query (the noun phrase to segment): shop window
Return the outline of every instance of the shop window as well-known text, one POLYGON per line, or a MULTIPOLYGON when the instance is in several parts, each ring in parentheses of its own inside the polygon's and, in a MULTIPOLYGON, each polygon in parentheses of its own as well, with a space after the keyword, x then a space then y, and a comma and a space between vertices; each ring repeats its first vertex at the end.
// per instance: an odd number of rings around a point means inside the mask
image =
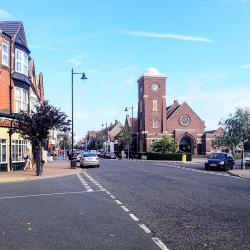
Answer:
POLYGON ((5 139, 0 139, 0 163, 6 163, 7 161, 7 155, 6 148, 7 150, 6 141, 5 139))
POLYGON ((12 161, 15 162, 24 162, 24 161, 23 157, 27 150, 27 142, 23 140, 12 140, 12 161))

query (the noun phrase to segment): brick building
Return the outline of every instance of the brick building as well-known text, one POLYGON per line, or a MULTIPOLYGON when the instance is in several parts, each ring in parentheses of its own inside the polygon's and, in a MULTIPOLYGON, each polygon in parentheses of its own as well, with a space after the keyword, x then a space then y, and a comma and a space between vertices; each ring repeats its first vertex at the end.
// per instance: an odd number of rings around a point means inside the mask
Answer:
POLYGON ((133 141, 131 150, 143 152, 151 150, 151 144, 155 141, 159 140, 162 136, 167 135, 173 138, 178 145, 179 151, 189 152, 195 155, 209 154, 213 150, 211 142, 215 136, 221 135, 224 132, 220 129, 208 132, 205 131, 205 123, 192 109, 186 102, 180 104, 176 99, 171 106, 166 107, 166 75, 160 73, 156 68, 149 68, 138 80, 138 118, 134 118, 133 119, 127 117, 125 124, 133 129, 132 134, 133 141))
POLYGON ((0 171, 21 169, 23 166, 23 155, 29 146, 29 143, 21 138, 19 134, 13 133, 12 129, 15 125, 15 121, 13 119, 13 114, 21 111, 22 110, 29 112, 34 109, 36 105, 40 103, 44 100, 43 77, 42 73, 36 74, 34 61, 30 56, 30 51, 28 47, 23 24, 22 22, 11 21, 1 22, 0 23, 0 171))

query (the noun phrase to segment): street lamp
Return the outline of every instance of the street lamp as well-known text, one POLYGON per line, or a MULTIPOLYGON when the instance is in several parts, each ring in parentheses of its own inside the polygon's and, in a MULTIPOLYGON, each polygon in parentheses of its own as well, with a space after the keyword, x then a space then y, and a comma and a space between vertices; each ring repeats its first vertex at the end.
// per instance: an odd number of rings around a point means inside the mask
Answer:
POLYGON ((102 125, 103 128, 105 124, 106 126, 107 136, 107 140, 105 142, 105 152, 107 152, 107 146, 108 136, 107 123, 103 124, 102 125))
MULTIPOLYGON (((74 111, 73 106, 73 89, 74 85, 73 83, 74 79, 74 75, 81 75, 81 78, 79 79, 84 80, 88 79, 85 74, 84 72, 80 73, 74 72, 73 68, 72 67, 71 76, 72 94, 72 156, 73 156, 74 140, 74 122, 73 118, 74 120, 73 109, 74 111)), ((71 167, 73 167, 72 164, 71 167)))
MULTIPOLYGON (((131 145, 133 145, 133 106, 129 107, 126 107, 124 111, 127 112, 128 112, 129 109, 131 109, 132 113, 131 130, 131 145)), ((128 150, 128 160, 129 158, 129 148, 128 150)), ((133 157, 132 158, 133 160, 133 157)))

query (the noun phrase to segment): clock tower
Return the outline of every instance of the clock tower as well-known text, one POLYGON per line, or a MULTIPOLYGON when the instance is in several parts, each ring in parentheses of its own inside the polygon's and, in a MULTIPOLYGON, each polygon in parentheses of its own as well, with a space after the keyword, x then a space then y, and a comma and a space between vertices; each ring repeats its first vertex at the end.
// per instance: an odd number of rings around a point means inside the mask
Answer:
POLYGON ((155 141, 159 139, 167 133, 166 128, 166 120, 167 122, 166 113, 166 75, 161 73, 155 68, 149 68, 138 80, 138 132, 139 140, 139 150, 142 152, 149 151, 151 150, 150 145, 155 141))

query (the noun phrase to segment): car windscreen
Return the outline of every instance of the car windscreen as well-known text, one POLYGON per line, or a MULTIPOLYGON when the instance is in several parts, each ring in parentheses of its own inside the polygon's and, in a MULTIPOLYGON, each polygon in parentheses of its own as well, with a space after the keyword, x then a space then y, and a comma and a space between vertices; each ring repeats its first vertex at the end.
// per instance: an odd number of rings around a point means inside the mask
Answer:
POLYGON ((214 154, 209 158, 216 159, 226 159, 226 154, 214 153, 216 154, 214 154))
POLYGON ((96 153, 85 153, 84 152, 83 157, 96 157, 97 156, 96 153))

